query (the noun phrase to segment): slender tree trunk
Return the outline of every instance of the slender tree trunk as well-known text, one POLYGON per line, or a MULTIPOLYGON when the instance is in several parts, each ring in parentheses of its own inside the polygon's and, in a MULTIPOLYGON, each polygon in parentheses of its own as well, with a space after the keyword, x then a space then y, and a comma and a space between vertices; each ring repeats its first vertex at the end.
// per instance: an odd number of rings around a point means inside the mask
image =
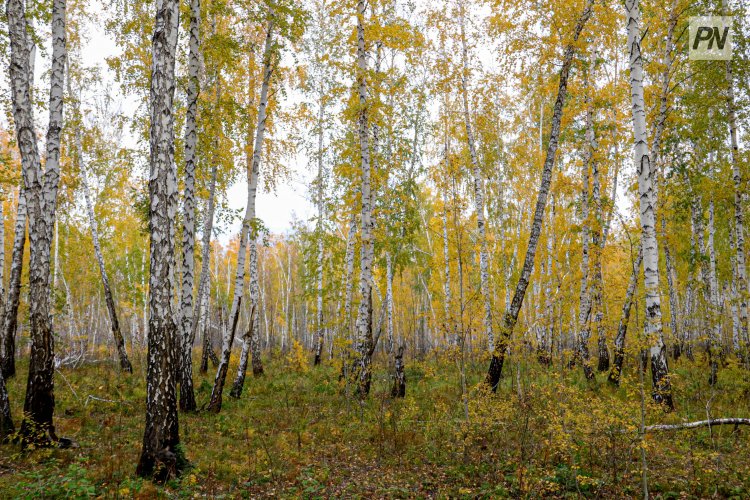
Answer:
POLYGON ((625 353, 625 341, 631 310, 635 295, 643 257, 642 248, 643 247, 639 246, 637 258, 633 264, 633 268, 627 289, 617 333, 614 345, 614 360, 608 378, 609 382, 618 385, 620 384, 622 369, 625 353))
POLYGON ((192 376, 193 372, 192 359, 195 329, 192 324, 198 320, 194 316, 194 308, 193 299, 194 287, 195 221, 196 215, 195 190, 195 180, 197 133, 196 129, 197 115, 197 104, 200 88, 199 76, 200 66, 200 0, 190 0, 189 50, 188 71, 187 108, 185 127, 185 170, 183 209, 182 260, 182 285, 180 291, 179 337, 181 342, 180 353, 181 357, 179 382, 180 386, 179 406, 182 411, 194 411, 197 407, 195 399, 192 376))
POLYGON ((714 202, 712 198, 709 204, 709 235, 708 239, 709 259, 709 295, 711 307, 710 321, 711 325, 708 336, 709 336, 708 349, 710 370, 709 381, 709 385, 715 385, 717 381, 718 371, 718 359, 720 355, 721 323, 721 310, 717 275, 716 268, 716 254, 714 242, 715 236, 714 211, 714 202))
POLYGON ((645 332, 651 343, 650 352, 654 400, 665 405, 668 410, 673 408, 672 395, 661 321, 661 308, 659 292, 658 253, 655 228, 655 215, 656 195, 654 191, 651 159, 648 152, 643 85, 643 72, 640 45, 640 11, 639 0, 626 0, 625 7, 627 18, 628 45, 630 53, 630 76, 634 139, 634 162, 637 168, 640 203, 640 216, 642 231, 644 279, 646 300, 645 332))
MULTIPOLYGON (((8 438, 15 430, 10 409, 9 399, 4 378, 0 369, 0 443, 5 442, 8 438)), ((4 271, 5 267, 5 233, 4 228, 5 224, 4 203, 0 197, 0 311, 4 311, 5 307, 4 271)))
POLYGON ((324 259, 323 225, 324 209, 324 158, 323 154, 324 132, 324 121, 325 113, 323 93, 321 89, 319 101, 318 128, 317 132, 318 136, 318 147, 317 204, 318 215, 317 224, 317 266, 316 270, 317 276, 317 294, 316 315, 317 331, 315 351, 314 365, 320 365, 322 358, 325 330, 324 323, 323 279, 324 259))
POLYGON ((174 128, 173 105, 175 85, 175 66, 179 21, 179 3, 175 0, 161 0, 157 7, 152 46, 153 50, 150 101, 151 126, 150 130, 149 223, 150 236, 149 321, 146 416, 142 452, 136 471, 137 475, 162 481, 179 474, 186 466, 184 453, 180 445, 176 387, 179 370, 179 340, 177 326, 172 310, 172 301, 175 277, 174 226, 177 214, 177 182, 174 164, 174 128))
POLYGON ((83 150, 81 142, 80 131, 75 131, 76 154, 81 172, 81 179, 92 238, 105 296, 105 300, 110 318, 112 332, 118 354, 121 369, 126 372, 132 373, 133 369, 127 355, 124 338, 120 329, 114 300, 105 266, 98 233, 98 226, 95 215, 88 183, 86 168, 83 157, 83 150))
POLYGON ((406 387, 406 381, 403 358, 405 346, 403 344, 399 346, 395 356, 395 370, 394 383, 391 392, 391 397, 396 398, 401 398, 405 397, 406 387))
POLYGON ((17 212, 15 224, 13 246, 7 296, 5 304, 2 327, 2 342, 0 349, 2 356, 0 360, 0 366, 3 376, 7 378, 14 376, 16 372, 15 365, 15 341, 17 326, 18 311, 20 300, 21 282, 26 234, 27 213, 26 190, 22 185, 19 189, 18 193, 17 212))
POLYGON ((602 296, 603 288, 602 264, 601 260, 603 247, 602 242, 602 212, 600 175, 599 162, 595 160, 592 163, 592 197, 594 212, 594 218, 592 226, 592 241, 593 245, 592 258, 593 278, 591 286, 592 304, 594 314, 593 323, 596 333, 598 348, 598 364, 597 368, 599 372, 605 372, 609 370, 610 364, 610 359, 605 330, 603 322, 604 312, 602 296))
POLYGON ((484 207, 484 183, 477 155, 474 137, 471 122, 471 115, 468 96, 469 65, 465 23, 465 14, 463 1, 459 2, 460 16, 459 20, 461 33, 462 55, 461 93, 463 106, 464 121, 473 173, 473 186, 476 218, 479 243, 480 271, 480 284, 484 309, 484 326, 490 352, 495 346, 494 339, 492 316, 492 306, 489 279, 489 259, 486 234, 484 207))
POLYGON ((393 260, 390 252, 386 252, 386 328, 388 345, 387 346, 387 352, 393 352, 394 344, 394 329, 393 314, 394 302, 393 293, 393 260))
POLYGON ((352 333, 352 327, 351 323, 352 319, 353 285, 354 262, 355 254, 354 256, 357 228, 356 214, 352 213, 350 221, 346 244, 345 261, 346 269, 344 290, 345 290, 344 318, 347 334, 351 339, 352 333))
POLYGON ((563 108, 567 93, 567 82, 575 50, 575 46, 585 25, 592 13, 593 0, 588 0, 585 7, 575 26, 573 40, 566 46, 562 64, 557 98, 554 107, 548 146, 537 200, 526 254, 523 267, 516 286, 510 307, 505 313, 487 374, 486 383, 495 391, 500 380, 504 360, 510 339, 513 333, 534 266, 534 260, 544 217, 544 212, 549 191, 559 138, 563 108))
POLYGON ((361 184, 361 230, 360 301, 357 318, 357 335, 356 349, 358 356, 353 368, 352 374, 357 384, 357 394, 362 398, 369 394, 371 379, 371 350, 373 341, 372 334, 372 269, 374 257, 374 249, 372 211, 370 154, 368 126, 367 76, 367 58, 364 26, 366 11, 366 0, 357 0, 357 58, 358 64, 357 73, 359 104, 359 136, 362 177, 361 184))
MULTIPOLYGON (((735 260, 736 258, 735 279, 737 285, 739 301, 738 307, 739 311, 741 336, 746 345, 750 345, 750 337, 748 333, 748 290, 745 247, 744 214, 743 204, 746 188, 743 183, 737 135, 737 126, 736 109, 734 95, 733 69, 731 60, 726 60, 727 97, 727 107, 731 146, 732 177, 735 189, 734 204, 734 228, 736 243, 735 260)), ((726 12, 727 6, 726 0, 722 0, 722 7, 726 12)))
POLYGON ((581 277, 578 325, 579 331, 578 344, 578 355, 582 363, 585 377, 590 380, 594 378, 594 373, 591 367, 589 351, 589 343, 591 328, 589 321, 592 307, 592 296, 594 285, 589 284, 591 243, 591 236, 589 170, 594 162, 594 155, 596 146, 593 121, 593 100, 591 94, 589 82, 591 68, 585 75, 585 86, 588 90, 585 98, 587 107, 586 116, 586 141, 584 157, 582 165, 581 212, 582 240, 581 277))
MULTIPOLYGON (((266 36, 263 59, 263 77, 260 98, 258 106, 254 145, 252 152, 251 162, 248 169, 248 205, 247 214, 251 224, 250 239, 250 290, 251 306, 253 310, 257 309, 259 293, 257 270, 257 251, 255 247, 255 241, 257 237, 256 206, 257 190, 259 179, 262 150, 266 126, 269 87, 273 68, 272 62, 273 34, 274 25, 269 21, 266 36)), ((254 314, 253 319, 255 325, 247 331, 250 336, 243 337, 243 352, 241 356, 237 374, 230 395, 237 398, 242 394, 248 358, 247 351, 251 350, 253 369, 253 374, 258 375, 263 373, 262 363, 260 357, 258 338, 259 317, 254 314)))

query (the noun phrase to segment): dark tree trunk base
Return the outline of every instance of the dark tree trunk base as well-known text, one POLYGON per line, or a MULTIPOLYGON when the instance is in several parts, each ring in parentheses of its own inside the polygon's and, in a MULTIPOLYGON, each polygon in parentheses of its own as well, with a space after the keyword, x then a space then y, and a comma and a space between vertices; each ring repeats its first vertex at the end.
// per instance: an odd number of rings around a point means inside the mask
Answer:
POLYGON ((391 397, 396 398, 404 398, 406 391, 406 381, 403 358, 404 350, 404 346, 400 345, 395 356, 395 371, 394 384, 391 391, 391 397))
POLYGON ((496 392, 502 373, 503 364, 504 360, 504 355, 493 354, 491 360, 487 375, 485 379, 485 383, 490 387, 493 393, 496 392))
POLYGON ((600 346, 598 362, 597 368, 599 372, 607 372, 610 367, 610 359, 609 352, 605 345, 604 347, 600 346))

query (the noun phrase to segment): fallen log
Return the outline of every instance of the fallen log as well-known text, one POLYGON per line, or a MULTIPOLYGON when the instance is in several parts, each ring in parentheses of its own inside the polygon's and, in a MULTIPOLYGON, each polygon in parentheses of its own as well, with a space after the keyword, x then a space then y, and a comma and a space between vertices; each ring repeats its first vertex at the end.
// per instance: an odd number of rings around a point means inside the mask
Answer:
POLYGON ((737 426, 742 425, 750 425, 750 418, 716 418, 718 419, 713 419, 682 423, 680 424, 660 424, 647 426, 644 428, 644 432, 666 431, 672 431, 692 429, 706 426, 710 427, 720 425, 733 425, 737 426))

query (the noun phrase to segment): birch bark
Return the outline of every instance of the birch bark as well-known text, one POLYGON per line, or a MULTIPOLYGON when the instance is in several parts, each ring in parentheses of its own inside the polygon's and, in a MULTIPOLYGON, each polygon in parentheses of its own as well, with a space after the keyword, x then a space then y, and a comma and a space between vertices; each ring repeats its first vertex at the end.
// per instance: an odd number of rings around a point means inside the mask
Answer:
MULTIPOLYGON (((731 150, 732 176, 735 189, 734 204, 734 229, 736 245, 736 253, 735 280, 737 284, 739 302, 738 306, 740 321, 740 329, 742 340, 746 345, 750 345, 750 337, 748 333, 748 290, 745 245, 744 214, 743 204, 745 189, 743 182, 737 135, 737 128, 736 107, 735 103, 732 61, 727 59, 726 64, 727 96, 727 107, 729 126, 731 150)), ((727 0, 722 0, 722 9, 727 11, 727 0)))
MULTIPOLYGON (((97 260, 105 296, 105 300, 110 318, 110 322, 113 336, 118 354, 121 369, 126 372, 131 373, 133 372, 132 366, 127 355, 124 338, 121 331, 116 311, 115 303, 106 269, 99 239, 98 225, 95 216, 93 204, 89 188, 86 167, 84 160, 80 131, 74 131, 76 154, 81 174, 81 182, 83 190, 95 254, 97 260)), ((80 112, 76 112, 80 116, 80 112)))
POLYGON ((369 393, 371 380, 371 349, 373 341, 372 334, 372 268, 374 257, 374 249, 372 212, 370 154, 368 125, 367 74, 367 57, 364 25, 367 5, 365 0, 357 0, 357 73, 359 108, 359 130, 360 158, 362 174, 361 187, 361 225, 360 290, 360 300, 357 318, 357 336, 356 349, 358 357, 354 364, 352 373, 357 385, 356 393, 361 397, 365 397, 369 393))
POLYGON ((175 66, 179 21, 179 3, 175 0, 160 0, 157 5, 152 45, 153 54, 151 75, 150 108, 151 123, 150 132, 149 220, 150 240, 149 317, 146 421, 141 455, 136 471, 137 475, 162 480, 178 475, 184 469, 186 462, 180 446, 176 388, 179 362, 179 341, 172 301, 175 277, 174 230, 177 208, 177 186, 174 162, 174 118, 172 113, 175 87, 175 66))
MULTIPOLYGON (((251 160, 247 173, 248 191, 248 205, 246 215, 251 224, 250 240, 250 290, 251 306, 253 310, 257 309, 259 293, 257 269, 257 256, 255 246, 255 240, 257 236, 256 209, 257 190, 259 181, 262 150, 266 126, 269 87, 273 70, 272 57, 274 24, 269 22, 266 35, 263 59, 263 77, 258 105, 254 143, 251 160)), ((263 373, 258 344, 259 317, 256 313, 252 318, 254 325, 243 339, 243 347, 237 374, 234 381, 230 396, 239 397, 242 393, 248 358, 248 351, 251 351, 254 376, 263 373)))
POLYGON ((536 251, 544 217, 544 213, 550 186, 560 132, 563 107, 566 98, 568 77, 573 61, 575 46, 586 23, 592 14, 593 0, 587 0, 586 5, 575 26, 572 42, 566 46, 561 69, 558 91, 553 113, 550 133, 540 187, 534 213, 533 220, 523 267, 515 288, 510 307, 505 313, 501 329, 495 343, 495 347, 486 378, 486 383, 495 391, 499 382, 508 345, 517 321, 518 317, 533 269, 536 251))
POLYGON ((461 36, 462 57, 461 92, 463 107, 464 121, 473 173, 473 185, 476 219, 477 217, 477 230, 479 242, 480 272, 480 285, 484 309, 484 326, 490 352, 495 346, 492 319, 492 306, 489 279, 489 259, 486 234, 484 207, 484 183, 478 159, 471 121, 471 114, 468 97, 469 72, 468 49, 465 24, 465 11, 463 0, 459 5, 459 17, 461 36))
POLYGON ((18 311, 20 300, 21 282, 26 235, 27 216, 26 189, 21 185, 18 192, 18 196, 13 245, 7 295, 5 303, 2 326, 2 343, 0 347, 0 369, 5 379, 14 376, 16 372, 15 365, 15 341, 17 326, 18 311))
POLYGON ((30 242, 29 289, 31 348, 27 386, 21 435, 24 446, 34 443, 44 445, 59 441, 55 433, 53 422, 54 403, 54 343, 50 310, 50 257, 59 177, 60 142, 63 114, 63 91, 66 55, 65 0, 53 0, 51 21, 52 37, 52 58, 50 72, 49 117, 46 146, 46 166, 42 170, 34 129, 33 110, 31 100, 31 58, 24 3, 20 0, 7 0, 6 7, 11 52, 9 72, 16 136, 21 155, 23 183, 27 194, 30 242))
POLYGON ((195 192, 195 180, 197 133, 196 129, 197 115, 197 103, 200 90, 199 76, 200 66, 200 0, 190 0, 187 108, 185 123, 185 157, 182 250, 182 283, 180 291, 179 324, 180 353, 181 359, 179 364, 180 372, 179 382, 180 386, 179 406, 182 411, 193 411, 197 409, 194 392, 192 376, 192 357, 194 338, 194 306, 193 302, 194 284, 195 224, 196 213, 195 192))
POLYGON ((661 321, 661 308, 659 292, 658 253, 655 229, 655 213, 656 195, 653 188, 652 164, 648 149, 643 84, 643 66, 640 47, 640 9, 639 0, 626 0, 625 5, 628 43, 630 58, 630 77, 634 140, 634 162, 637 168, 640 203, 640 218, 642 233, 644 280, 646 304, 645 332, 651 343, 649 353, 651 360, 653 391, 652 395, 655 401, 664 404, 667 409, 673 409, 672 395, 661 321))

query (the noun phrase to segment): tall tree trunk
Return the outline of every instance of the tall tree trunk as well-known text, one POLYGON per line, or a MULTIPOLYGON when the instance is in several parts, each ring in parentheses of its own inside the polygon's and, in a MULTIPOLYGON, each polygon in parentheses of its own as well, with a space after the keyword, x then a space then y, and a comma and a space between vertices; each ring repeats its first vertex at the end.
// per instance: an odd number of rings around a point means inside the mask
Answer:
MULTIPOLYGON (((201 246, 201 270, 197 294, 198 300, 196 304, 197 310, 193 313, 192 337, 194 340, 198 327, 202 323, 203 327, 202 352, 200 372, 206 374, 208 367, 208 357, 215 357, 210 339, 210 313, 209 309, 210 297, 210 270, 211 238, 213 229, 217 175, 219 162, 217 153, 218 145, 218 137, 214 137, 214 155, 212 163, 208 202, 203 224, 201 246)), ((218 106, 220 101, 220 77, 217 71, 215 86, 215 105, 218 106)), ((218 291, 218 271, 216 274, 218 291)), ((218 265, 218 255, 215 261, 218 265)))
POLYGON ((489 279, 489 259, 486 235, 484 208, 484 183, 476 149, 471 122, 471 115, 468 94, 469 66, 465 22, 465 13, 463 0, 459 4, 462 53, 461 94, 463 105, 464 122, 473 173, 473 186, 476 218, 479 243, 480 271, 480 285, 484 309, 484 326, 490 352, 494 347, 494 338, 492 318, 492 306, 489 279))
POLYGON ((715 385, 717 381, 718 371, 718 359, 720 355, 721 323, 721 310, 716 265, 716 254, 714 242, 715 236, 714 211, 714 202, 711 198, 709 205, 709 234, 708 239, 709 261, 709 295, 711 307, 711 323, 709 331, 709 336, 708 349, 710 370, 709 381, 709 385, 715 385))
POLYGON ((11 51, 10 78, 16 135, 21 155, 23 181, 28 198, 30 246, 31 252, 29 277, 30 283, 29 291, 31 351, 23 420, 21 433, 24 444, 47 444, 58 440, 53 426, 54 400, 54 343, 50 310, 50 256, 59 178, 60 134, 62 127, 63 91, 66 55, 65 0, 54 0, 52 6, 52 63, 50 73, 49 118, 46 146, 46 166, 42 171, 35 134, 31 94, 30 51, 24 5, 21 0, 8 0, 6 5, 11 51))
MULTIPOLYGON (((581 211, 582 241, 581 276, 578 325, 579 332, 578 341, 578 355, 582 363, 585 377, 590 380, 594 378, 594 373, 591 367, 589 351, 589 343, 591 328, 589 321, 592 307, 592 296, 594 285, 589 284, 591 243, 591 236, 589 171, 592 167, 596 145, 593 120, 593 102, 589 82, 593 65, 585 74, 584 86, 588 89, 585 98, 587 107, 584 158, 582 164, 581 211)), ((593 244, 596 248, 598 242, 593 244)))
MULTIPOLYGON (((15 430, 10 409, 10 404, 4 377, 0 369, 0 443, 5 442, 8 438, 15 430)), ((4 271, 5 267, 5 233, 4 229, 5 223, 5 216, 3 208, 3 201, 0 197, 0 311, 4 311, 5 307, 4 271)))
POLYGON ((317 329, 315 351, 314 365, 320 365, 322 358, 325 330, 324 325, 323 277, 324 259, 323 225, 324 209, 324 158, 323 154, 324 138, 324 125, 323 121, 325 116, 324 97, 321 89, 319 100, 318 128, 317 132, 318 136, 318 144, 317 159, 318 163, 317 188, 317 209, 318 213, 316 233, 317 231, 317 268, 316 266, 317 282, 316 327, 317 329))
POLYGON ((637 258, 633 264, 633 268, 627 289, 617 333, 614 345, 614 360, 608 378, 609 382, 619 386, 620 382, 625 352, 625 341, 631 310, 635 295, 643 257, 642 246, 639 246, 637 258))
POLYGON ((394 344, 394 334, 393 311, 394 307, 393 288, 393 260, 390 252, 386 252, 386 329, 388 346, 387 344, 387 352, 393 352, 394 344))
POLYGON ((592 228, 592 263, 593 273, 591 286, 592 304, 594 314, 593 323, 596 333, 598 348, 598 371, 605 372, 609 370, 610 359, 603 319, 604 313, 602 296, 603 288, 602 261, 601 263, 603 246, 602 241, 602 216, 601 187, 599 163, 595 159, 592 163, 592 198, 594 213, 592 228))
MULTIPOLYGON (((673 264, 669 245, 666 239, 666 224, 664 215, 662 213, 661 220, 661 226, 664 249, 666 274, 668 286, 668 295, 670 307, 670 324, 674 345, 679 345, 681 336, 678 325, 679 323, 679 307, 677 291, 675 285, 675 272, 673 264)), ((679 346, 675 352, 680 350, 679 346)))
POLYGON ((651 343, 650 352, 654 400, 665 405, 668 410, 673 408, 672 394, 661 320, 661 308, 659 292, 658 253, 655 228, 655 215, 656 195, 653 188, 652 164, 648 149, 643 84, 643 71, 640 46, 640 11, 639 0, 626 0, 625 4, 628 41, 630 56, 630 77, 634 140, 634 162, 637 168, 640 203, 640 217, 642 232, 644 278, 646 302, 645 332, 651 343))
POLYGON ((181 345, 180 378, 179 376, 180 391, 179 406, 182 411, 194 411, 197 407, 195 399, 192 376, 192 358, 194 335, 193 323, 198 320, 194 316, 194 306, 193 302, 194 284, 195 224, 196 213, 195 192, 195 178, 197 133, 196 129, 197 115, 197 104, 200 88, 199 76, 200 66, 200 0, 190 0, 190 9, 187 108, 185 127, 185 170, 183 210, 182 259, 182 282, 180 299, 179 334, 181 345))
POLYGON ((177 214, 177 181, 174 166, 174 126, 173 105, 175 85, 175 66, 179 21, 179 3, 175 0, 161 0, 157 6, 152 45, 153 52, 151 78, 150 105, 151 125, 150 129, 149 224, 150 236, 149 317, 146 417, 142 452, 136 471, 137 475, 162 480, 178 475, 187 464, 180 444, 176 387, 179 370, 179 340, 177 326, 172 310, 172 302, 176 265, 174 251, 175 235, 174 226, 177 214))
MULTIPOLYGON (((750 337, 748 333, 748 290, 745 247, 744 216, 743 204, 745 189, 743 182, 737 135, 737 128, 736 109, 734 97, 734 89, 732 59, 726 60, 727 107, 731 146, 732 177, 735 189, 734 198, 734 228, 736 244, 736 263, 735 270, 739 301, 738 307, 739 311, 741 336, 744 343, 750 346, 750 337)), ((722 10, 727 10, 727 0, 722 0, 722 10)))
POLYGON ((356 214, 352 213, 349 225, 349 229, 347 237, 345 256, 346 273, 344 289, 345 293, 344 302, 344 311, 345 327, 348 337, 351 338, 353 329, 351 324, 352 318, 353 286, 354 282, 353 278, 355 259, 355 249, 357 229, 357 221, 356 214))
POLYGON ((23 184, 19 187, 11 264, 8 286, 7 299, 5 303, 2 326, 2 343, 0 347, 0 367, 3 377, 8 378, 14 376, 16 372, 15 365, 15 341, 17 326, 18 310, 20 301, 21 283, 23 260, 26 237, 27 211, 26 192, 23 184))
POLYGON ((358 356, 353 368, 352 375, 357 384, 357 394, 364 398, 369 393, 371 380, 371 349, 373 341, 372 334, 372 269, 374 257, 373 223, 372 218, 371 178, 368 117, 369 106, 367 99, 367 57, 364 26, 366 11, 366 0, 357 0, 357 74, 359 105, 359 136, 362 177, 361 184, 361 242, 360 275, 360 301, 357 318, 357 336, 356 349, 358 356))
MULTIPOLYGON (((75 138, 76 154, 81 174, 81 179, 89 222, 95 253, 97 259, 111 325, 112 332, 118 354, 121 369, 126 372, 132 373, 133 369, 127 355, 124 338, 120 329, 114 300, 104 262, 98 232, 98 226, 95 215, 89 187, 81 140, 81 131, 74 131, 75 138)), ((80 117, 80 112, 75 113, 80 117)))
POLYGON ((575 50, 575 46, 585 25, 592 13, 593 0, 587 0, 586 5, 575 26, 573 40, 566 46, 561 69, 558 93, 554 107, 548 146, 537 200, 526 254, 523 267, 515 288, 510 307, 505 313, 487 374, 486 383, 495 391, 500 380, 504 360, 511 336, 515 327, 534 265, 534 260, 544 217, 544 212, 548 196, 559 138, 563 108, 567 93, 567 82, 575 50))
MULTIPOLYGON (((273 35, 274 24, 269 21, 266 36, 263 59, 263 77, 257 114, 255 136, 251 160, 247 173, 248 191, 248 207, 246 215, 251 223, 250 241, 250 290, 251 306, 253 310, 257 309, 259 293, 257 270, 257 251, 255 247, 255 241, 257 237, 256 206, 257 190, 259 180, 262 149, 266 127, 268 96, 270 81, 273 69, 272 61, 273 35)), ((237 374, 234 381, 230 395, 238 398, 242 393, 248 358, 248 350, 252 353, 253 374, 258 375, 263 373, 258 341, 259 319, 257 314, 252 317, 255 324, 247 330, 247 334, 243 339, 243 347, 237 374)))

